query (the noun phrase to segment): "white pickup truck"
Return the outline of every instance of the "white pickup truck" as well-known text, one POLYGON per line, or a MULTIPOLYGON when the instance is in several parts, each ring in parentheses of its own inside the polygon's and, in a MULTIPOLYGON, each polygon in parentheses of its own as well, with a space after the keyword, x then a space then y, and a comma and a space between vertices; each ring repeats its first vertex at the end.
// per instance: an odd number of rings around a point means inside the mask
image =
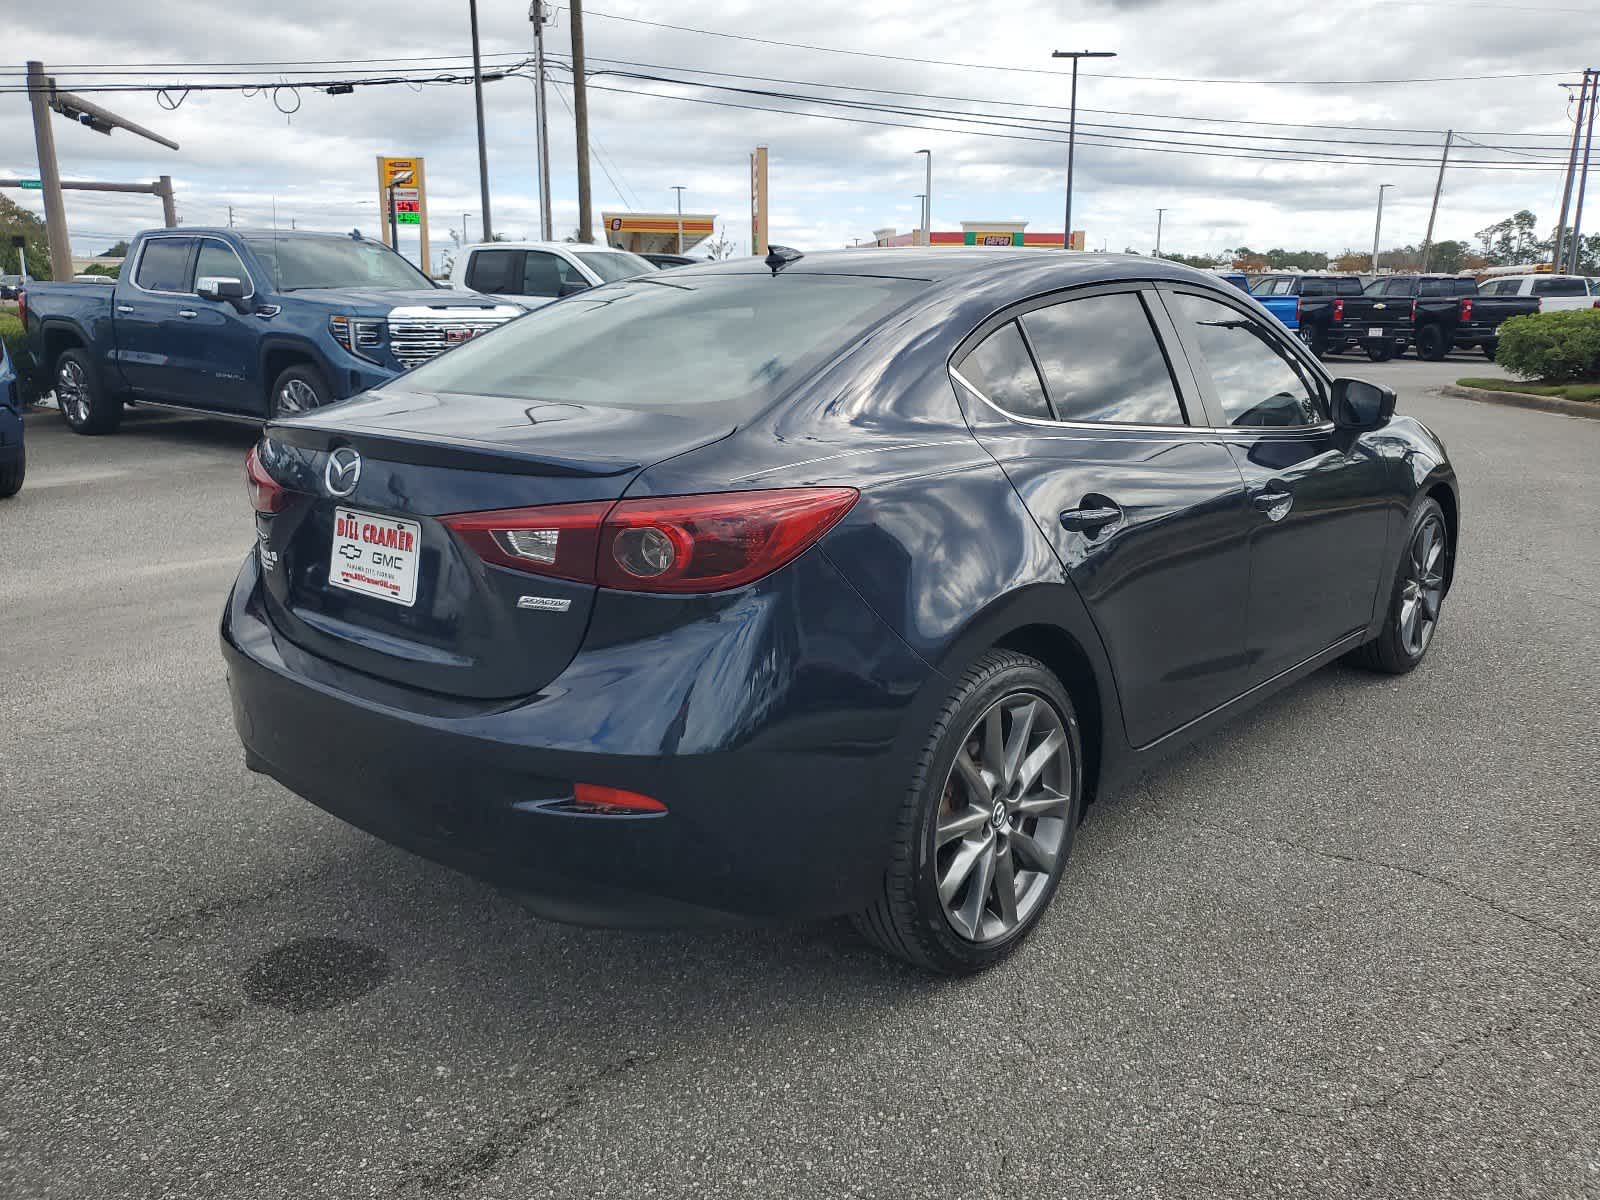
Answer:
POLYGON ((538 308, 554 300, 605 283, 655 272, 657 268, 636 254, 603 246, 558 242, 492 242, 469 245, 455 258, 447 285, 453 289, 493 295, 528 309, 538 308))
POLYGON ((1539 297, 1541 312, 1594 307, 1600 307, 1600 280, 1578 276, 1547 274, 1527 274, 1523 275, 1501 276, 1481 281, 1477 294, 1484 296, 1521 297, 1539 297))

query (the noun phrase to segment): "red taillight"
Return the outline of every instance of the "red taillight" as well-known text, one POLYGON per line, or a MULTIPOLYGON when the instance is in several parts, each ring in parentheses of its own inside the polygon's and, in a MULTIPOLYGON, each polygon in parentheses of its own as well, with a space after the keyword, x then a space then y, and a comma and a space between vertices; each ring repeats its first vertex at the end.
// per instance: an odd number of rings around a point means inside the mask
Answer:
POLYGON ((1473 298, 1462 298, 1460 302, 1460 321, 1467 322, 1471 320, 1473 308, 1473 298))
POLYGON ((627 790, 578 782, 574 787, 574 809, 599 814, 638 814, 667 812, 666 806, 655 798, 627 790))
POLYGON ((852 488, 797 488, 557 505, 535 508, 451 515, 439 518, 488 562, 536 574, 553 575, 620 590, 665 593, 706 593, 738 587, 770 574, 809 547, 847 512, 859 495, 852 488))
POLYGON ((251 504, 256 512, 262 514, 272 514, 281 510, 288 501, 288 491, 276 482, 267 472, 260 461, 257 448, 252 446, 246 458, 246 485, 251 504))
POLYGON ((1343 298, 1335 298, 1333 305, 1332 320, 1338 322, 1343 321, 1344 307, 1344 302, 1343 298))

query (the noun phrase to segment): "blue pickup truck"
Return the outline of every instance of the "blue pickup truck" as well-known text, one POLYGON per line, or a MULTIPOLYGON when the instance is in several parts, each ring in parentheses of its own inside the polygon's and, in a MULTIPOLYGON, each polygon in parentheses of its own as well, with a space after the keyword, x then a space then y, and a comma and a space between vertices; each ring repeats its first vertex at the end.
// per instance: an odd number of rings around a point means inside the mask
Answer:
POLYGON ((1253 293, 1248 277, 1242 272, 1234 271, 1218 272, 1222 278, 1255 299, 1285 326, 1291 332, 1299 329, 1299 302, 1295 297, 1265 295, 1253 293))
POLYGON ((30 385, 40 393, 53 390, 67 425, 81 434, 115 431, 126 403, 150 404, 255 420, 301 412, 369 389, 479 333, 522 315, 523 309, 489 298, 442 288, 388 247, 350 235, 187 228, 142 232, 132 244, 116 285, 68 283, 31 285, 22 295, 21 310, 35 367, 30 385))

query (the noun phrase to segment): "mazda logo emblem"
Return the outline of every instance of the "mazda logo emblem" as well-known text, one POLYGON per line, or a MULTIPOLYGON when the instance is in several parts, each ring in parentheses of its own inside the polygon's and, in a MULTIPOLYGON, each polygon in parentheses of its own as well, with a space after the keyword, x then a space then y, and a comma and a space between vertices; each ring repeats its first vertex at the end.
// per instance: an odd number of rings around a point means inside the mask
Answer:
POLYGON ((353 493, 360 479, 362 463, 359 453, 350 447, 341 447, 330 454, 324 471, 324 480, 327 491, 335 497, 346 497, 353 493))

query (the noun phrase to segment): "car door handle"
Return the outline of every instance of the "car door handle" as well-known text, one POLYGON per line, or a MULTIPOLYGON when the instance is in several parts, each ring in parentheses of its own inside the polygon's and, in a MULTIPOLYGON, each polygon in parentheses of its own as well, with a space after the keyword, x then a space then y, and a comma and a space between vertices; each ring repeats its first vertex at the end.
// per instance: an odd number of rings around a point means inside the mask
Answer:
POLYGON ((1124 515, 1123 510, 1113 502, 1098 497, 1096 502, 1088 502, 1075 509, 1061 511, 1059 518, 1063 529, 1095 536, 1104 529, 1121 521, 1124 515))
POLYGON ((1252 504, 1258 511, 1267 512, 1288 502, 1292 502, 1293 496, 1291 492, 1280 489, 1266 489, 1253 494, 1252 504))
POLYGON ((196 310, 186 309, 178 310, 177 315, 181 318, 188 319, 192 319, 196 318, 198 314, 196 310))
POLYGON ((130 314, 134 312, 133 306, 124 304, 118 304, 116 307, 116 311, 120 314, 130 314))

